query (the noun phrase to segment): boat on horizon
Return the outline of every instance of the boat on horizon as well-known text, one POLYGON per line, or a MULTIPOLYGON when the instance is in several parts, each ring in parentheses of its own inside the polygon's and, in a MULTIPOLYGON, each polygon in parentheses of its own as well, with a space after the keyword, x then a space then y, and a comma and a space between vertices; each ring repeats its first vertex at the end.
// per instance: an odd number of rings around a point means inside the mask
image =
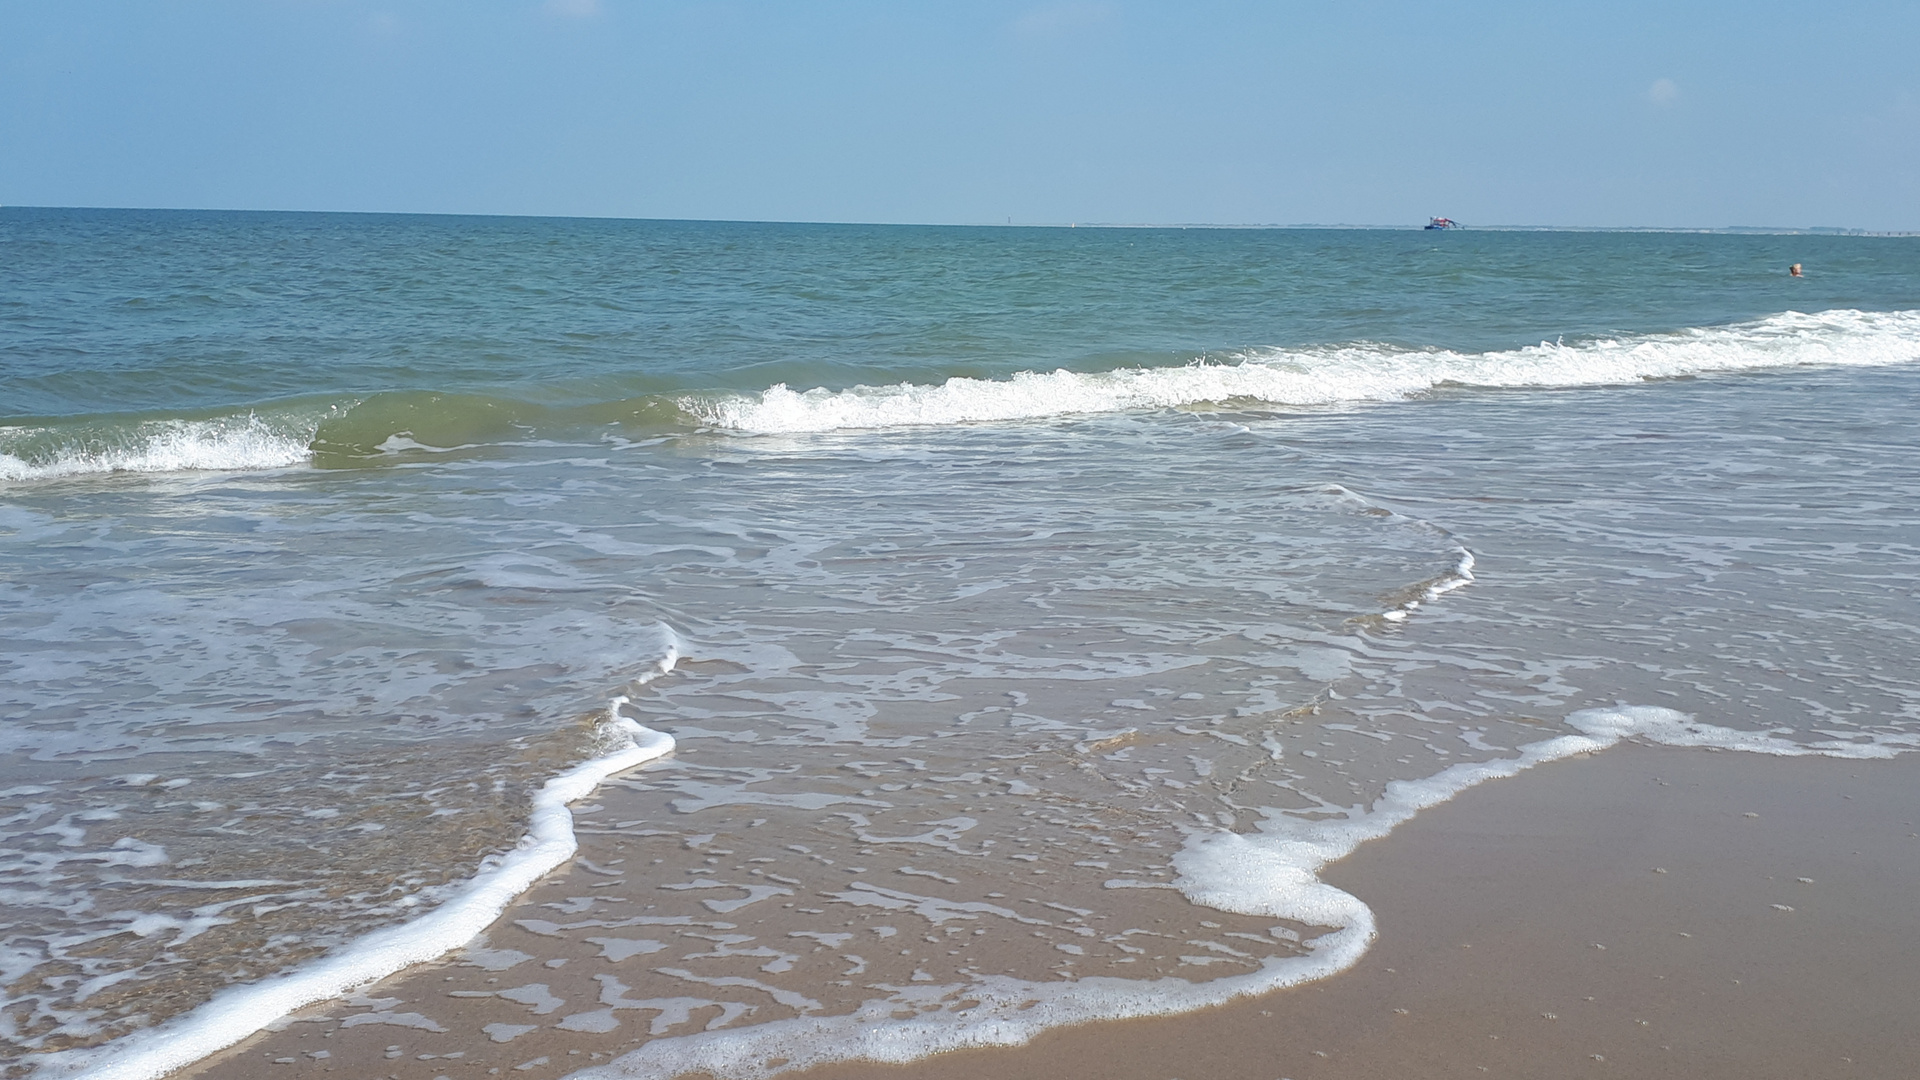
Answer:
POLYGON ((1423 228, 1427 230, 1441 230, 1462 228, 1461 224, 1448 218, 1442 217, 1435 217, 1430 219, 1430 223, 1423 228))

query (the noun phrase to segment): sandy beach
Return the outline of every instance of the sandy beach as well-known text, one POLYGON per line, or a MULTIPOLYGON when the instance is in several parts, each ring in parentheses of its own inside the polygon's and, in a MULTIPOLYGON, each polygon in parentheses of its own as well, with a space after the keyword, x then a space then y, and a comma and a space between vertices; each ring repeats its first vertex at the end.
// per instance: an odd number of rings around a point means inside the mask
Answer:
MULTIPOLYGON (((1472 789, 1329 869, 1328 881, 1365 899, 1379 914, 1381 936, 1357 968, 1316 984, 1186 1016, 1074 1027, 1047 1033, 1023 1048, 952 1052, 902 1067, 852 1063, 793 1074, 813 1080, 943 1080, 967 1077, 1282 1078, 1537 1076, 1738 1077, 1899 1076, 1920 1068, 1920 944, 1910 904, 1920 874, 1920 761, 1816 761, 1627 744, 1472 789)), ((588 869, 625 847, 616 832, 585 835, 583 859, 530 893, 465 960, 418 968, 345 1001, 310 1010, 184 1075, 211 1080, 277 1075, 556 1077, 609 1059, 645 1038, 638 1023, 610 1033, 559 1029, 555 1021, 600 998, 609 980, 660 965, 643 954, 615 960, 577 936, 527 932, 516 920, 539 920, 597 881, 588 869), (544 987, 499 997, 505 985, 544 987)))

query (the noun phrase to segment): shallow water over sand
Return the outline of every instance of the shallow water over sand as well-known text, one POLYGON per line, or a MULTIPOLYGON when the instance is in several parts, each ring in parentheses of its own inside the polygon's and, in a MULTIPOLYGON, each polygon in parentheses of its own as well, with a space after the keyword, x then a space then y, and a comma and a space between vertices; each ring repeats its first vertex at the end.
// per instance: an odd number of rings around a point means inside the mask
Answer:
MULTIPOLYGON (((1919 448, 1907 422, 1920 334, 1899 288, 1899 263, 1864 259, 1835 285, 1854 309, 1795 315, 1747 284, 1678 322, 1668 292, 1615 293, 1612 312, 1520 287, 1550 251, 1496 238, 1450 253, 1483 261, 1487 305, 1450 337, 1418 303, 1383 318, 1400 345, 1310 336, 1360 317, 1308 289, 1266 307, 1168 357, 1118 353, 1182 339, 1193 312, 1147 310, 1179 274, 1220 309, 1246 283, 1157 233, 1159 276, 1079 249, 1052 254, 1091 276, 1052 300, 1089 336, 1064 371, 1022 377, 1020 292, 978 264, 959 296, 1012 305, 980 323, 990 361, 953 363, 955 310, 877 334, 866 294, 789 298, 817 338, 725 322, 726 290, 688 331, 722 359, 678 368, 604 327, 570 354, 582 370, 504 387, 500 347, 565 350, 564 332, 471 345, 473 370, 420 361, 452 384, 426 390, 356 361, 327 369, 325 333, 303 340, 313 371, 277 373, 252 403, 215 400, 245 364, 200 383, 179 415, 14 417, 0 436, 3 660, 0 664, 0 887, 7 890, 0 1042, 37 1059, 140 1030, 435 906, 515 848, 540 783, 611 745, 606 704, 677 741, 675 756, 613 781, 578 814, 584 857, 457 969, 488 1024, 589 1035, 599 1059, 702 1032, 705 1046, 773 1021, 959 1013, 970 1000, 1045 997, 1036 1016, 1087 1014, 1075 992, 1160 1010, 1205 999, 1205 986, 1346 956, 1353 911, 1287 920, 1207 908, 1182 854, 1221 836, 1363 817, 1392 787, 1568 734, 1569 713, 1626 704, 1669 708, 1716 726, 1863 757, 1911 748, 1920 711, 1913 667, 1919 448), (1514 336, 1558 311, 1569 329, 1621 331, 1542 346, 1514 336), (559 965, 524 978, 505 933, 559 965), (753 356, 799 355, 782 390, 753 356), (829 344, 873 364, 833 367, 829 344)), ((455 349, 444 310, 428 305, 419 328, 380 319, 409 350, 455 349)), ((105 351, 25 379, 49 414, 105 351)), ((256 297, 221 309, 239 322, 225 348, 256 349, 274 306, 256 297)), ((150 395, 164 342, 133 349, 126 401, 150 395)), ((1326 265, 1391 267, 1397 250, 1363 236, 1326 265)), ((691 294, 662 284, 633 317, 662 320, 691 294)), ((388 1027, 407 1012, 367 1000, 338 1013, 388 1027)), ((513 1037, 448 1029, 510 1064, 513 1037)), ((1066 356, 1057 327, 1034 335, 1034 356, 1066 356)), ((781 240, 779 259, 841 258, 781 240)), ((903 1054, 939 1039, 902 1027, 903 1054)))

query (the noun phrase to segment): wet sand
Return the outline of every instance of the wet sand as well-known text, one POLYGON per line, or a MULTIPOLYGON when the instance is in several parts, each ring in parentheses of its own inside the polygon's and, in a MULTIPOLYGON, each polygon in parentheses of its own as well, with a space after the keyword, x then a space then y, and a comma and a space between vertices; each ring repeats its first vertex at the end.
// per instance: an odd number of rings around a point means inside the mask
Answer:
MULTIPOLYGON (((1387 1076, 1882 1077, 1920 1074, 1920 756, 1873 763, 1627 745, 1476 787, 1332 867, 1325 878, 1367 901, 1378 914, 1382 936, 1356 968, 1321 983, 1187 1016, 1053 1030, 1023 1048, 959 1051, 901 1067, 852 1062, 792 1075, 812 1080, 959 1080, 977 1077, 1319 1080, 1387 1076)), ((493 952, 415 970, 368 989, 356 1002, 320 1006, 184 1074, 206 1080, 330 1074, 363 1077, 560 1076, 629 1049, 645 1035, 635 1015, 617 1033, 556 1029, 584 986, 605 990, 607 973, 650 966, 646 954, 613 961, 572 939, 532 933, 511 924, 594 885, 580 862, 536 890, 487 936, 493 952), (480 961, 497 955, 514 967, 491 975, 480 961), (500 986, 547 986, 501 1001, 500 986)), ((585 862, 610 853, 612 835, 583 835, 585 862)))

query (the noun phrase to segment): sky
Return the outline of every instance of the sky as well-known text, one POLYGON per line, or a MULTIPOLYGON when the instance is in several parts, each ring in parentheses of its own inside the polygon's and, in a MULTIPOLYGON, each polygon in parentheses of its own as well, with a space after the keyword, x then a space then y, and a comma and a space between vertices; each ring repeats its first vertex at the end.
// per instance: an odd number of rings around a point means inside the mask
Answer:
POLYGON ((0 0, 0 204, 509 214, 748 220, 959 223, 1417 224, 1444 215, 1474 226, 1920 228, 1920 2, 1896 2, 1308 2, 676 2, 672 0, 477 0, 411 3, 352 0, 0 0))

